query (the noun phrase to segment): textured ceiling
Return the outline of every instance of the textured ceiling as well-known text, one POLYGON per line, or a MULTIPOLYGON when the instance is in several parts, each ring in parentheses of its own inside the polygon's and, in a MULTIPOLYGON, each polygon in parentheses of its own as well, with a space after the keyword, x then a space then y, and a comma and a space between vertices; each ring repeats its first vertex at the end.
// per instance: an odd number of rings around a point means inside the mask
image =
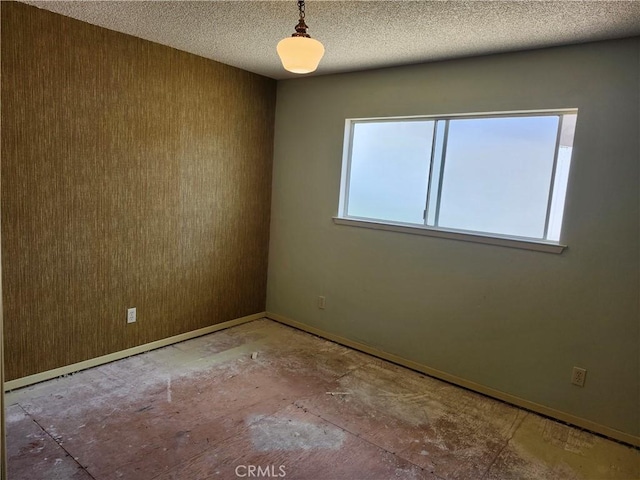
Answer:
MULTIPOLYGON (((326 53, 315 75, 359 70, 470 56, 640 35, 640 1, 340 1, 306 0, 306 16, 310 34, 325 45, 326 53)), ((30 4, 90 23, 159 43, 277 79, 296 77, 281 68, 275 47, 280 39, 293 33, 298 16, 296 1, 25 1, 30 4)))

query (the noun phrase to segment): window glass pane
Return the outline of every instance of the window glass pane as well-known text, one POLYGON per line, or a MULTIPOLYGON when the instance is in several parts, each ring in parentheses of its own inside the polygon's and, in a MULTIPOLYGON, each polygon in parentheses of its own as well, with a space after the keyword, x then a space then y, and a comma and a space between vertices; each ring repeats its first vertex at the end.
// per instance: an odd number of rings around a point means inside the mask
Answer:
POLYGON ((423 213, 425 209, 434 121, 401 121, 396 122, 373 122, 355 123, 353 133, 347 211, 348 216, 371 218, 402 222, 423 224, 423 213))
POLYGON ((442 227, 533 238, 543 238, 549 197, 559 120, 558 116, 527 117, 459 119, 450 121, 438 226, 442 227))

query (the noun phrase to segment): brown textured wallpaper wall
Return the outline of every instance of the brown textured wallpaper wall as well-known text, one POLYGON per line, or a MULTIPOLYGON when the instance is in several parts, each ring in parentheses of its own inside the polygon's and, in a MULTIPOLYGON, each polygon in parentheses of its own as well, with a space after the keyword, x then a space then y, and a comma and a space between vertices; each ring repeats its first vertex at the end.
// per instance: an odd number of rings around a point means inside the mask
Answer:
POLYGON ((1 174, 2 260, 6 380, 41 372, 265 310, 274 116, 276 84, 272 80, 186 53, 21 4, 2 1, 1 174), (126 325, 126 308, 137 307, 138 323, 126 325))

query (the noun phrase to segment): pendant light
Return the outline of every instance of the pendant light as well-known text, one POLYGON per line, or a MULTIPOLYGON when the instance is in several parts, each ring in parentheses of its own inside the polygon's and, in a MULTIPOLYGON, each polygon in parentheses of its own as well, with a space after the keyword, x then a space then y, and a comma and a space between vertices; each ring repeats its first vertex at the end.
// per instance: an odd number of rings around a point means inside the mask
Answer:
POLYGON ((296 33, 280 41, 277 45, 277 51, 284 68, 292 73, 303 74, 310 73, 316 70, 321 59, 324 54, 324 46, 319 41, 312 39, 306 31, 308 27, 304 21, 305 15, 305 4, 304 0, 298 0, 298 6, 300 14, 299 23, 295 26, 296 33))

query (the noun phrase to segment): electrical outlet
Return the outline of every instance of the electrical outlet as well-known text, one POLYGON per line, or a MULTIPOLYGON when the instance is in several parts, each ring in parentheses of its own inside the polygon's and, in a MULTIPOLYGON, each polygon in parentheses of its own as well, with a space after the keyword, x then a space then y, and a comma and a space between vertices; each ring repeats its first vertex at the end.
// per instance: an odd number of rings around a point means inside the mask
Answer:
POLYGON ((127 311, 127 323, 135 323, 137 319, 136 318, 136 308, 129 308, 127 311))
POLYGON ((325 309, 325 302, 326 300, 324 296, 319 296, 318 299, 318 308, 321 309, 325 309))
POLYGON ((571 381, 572 384, 582 387, 584 387, 585 380, 586 376, 586 369, 581 368, 577 367, 573 367, 571 381))

